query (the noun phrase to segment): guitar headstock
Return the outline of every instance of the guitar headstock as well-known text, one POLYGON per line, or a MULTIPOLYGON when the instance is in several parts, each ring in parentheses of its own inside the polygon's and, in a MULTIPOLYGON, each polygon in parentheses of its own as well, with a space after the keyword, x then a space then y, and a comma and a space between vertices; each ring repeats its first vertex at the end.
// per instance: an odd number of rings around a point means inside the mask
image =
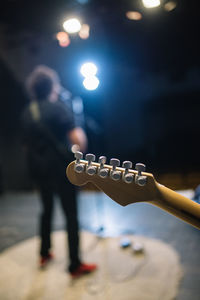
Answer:
POLYGON ((70 163, 67 169, 66 173, 69 180, 72 184, 76 185, 81 186, 89 182, 93 183, 96 187, 100 189, 112 199, 123 206, 127 205, 131 203, 149 201, 154 201, 157 191, 156 182, 152 174, 145 172, 145 165, 140 163, 135 165, 135 170, 132 169, 132 163, 129 161, 124 161, 121 168, 120 165, 120 161, 114 158, 110 160, 110 165, 106 164, 106 157, 101 155, 96 163, 94 154, 86 154, 84 161, 82 152, 76 152, 75 155, 76 160, 70 163))

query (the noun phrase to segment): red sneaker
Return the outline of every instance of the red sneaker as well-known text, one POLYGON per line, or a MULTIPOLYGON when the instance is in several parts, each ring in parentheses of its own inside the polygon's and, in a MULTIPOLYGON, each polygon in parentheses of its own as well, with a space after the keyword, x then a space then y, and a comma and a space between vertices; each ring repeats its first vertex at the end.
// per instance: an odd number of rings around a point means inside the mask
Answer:
POLYGON ((50 253, 46 256, 41 256, 40 261, 40 268, 43 268, 47 266, 47 265, 54 257, 52 253, 50 253))
POLYGON ((93 264, 87 264, 81 263, 79 267, 73 271, 71 272, 70 273, 73 278, 76 278, 82 276, 80 275, 85 275, 93 272, 97 269, 97 265, 93 264))

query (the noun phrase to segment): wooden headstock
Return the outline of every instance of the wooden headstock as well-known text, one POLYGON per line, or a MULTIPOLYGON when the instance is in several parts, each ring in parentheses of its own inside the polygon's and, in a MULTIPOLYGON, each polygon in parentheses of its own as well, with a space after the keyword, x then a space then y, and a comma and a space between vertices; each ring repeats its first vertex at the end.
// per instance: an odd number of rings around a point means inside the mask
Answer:
POLYGON ((72 184, 81 186, 89 182, 93 183, 97 188, 101 190, 120 205, 125 206, 132 203, 141 202, 148 202, 159 207, 181 219, 200 229, 200 205, 189 199, 156 182, 152 174, 144 172, 145 165, 141 164, 136 164, 136 170, 132 170, 132 163, 128 161, 123 162, 122 167, 118 167, 120 163, 118 159, 110 159, 110 165, 105 164, 106 160, 104 156, 99 157, 99 162, 94 162, 96 157, 92 154, 86 154, 86 160, 82 160, 83 155, 80 151, 75 153, 76 160, 70 163, 66 172, 68 178, 72 184))
MULTIPOLYGON (((92 183, 120 205, 125 206, 131 203, 146 201, 152 201, 155 199, 157 191, 155 181, 153 175, 149 173, 134 170, 115 166, 108 165, 101 161, 102 156, 99 163, 92 161, 79 159, 70 163, 67 169, 67 176, 71 183, 80 186, 90 182, 92 183), (139 179, 138 175, 140 172, 140 179, 146 182, 145 183, 137 180, 139 179)), ((115 162, 118 160, 111 160, 111 163, 115 162)), ((89 155, 89 158, 92 158, 92 155, 89 155)), ((127 161, 123 166, 126 166, 127 161)), ((86 157, 88 158, 88 154, 86 157)))

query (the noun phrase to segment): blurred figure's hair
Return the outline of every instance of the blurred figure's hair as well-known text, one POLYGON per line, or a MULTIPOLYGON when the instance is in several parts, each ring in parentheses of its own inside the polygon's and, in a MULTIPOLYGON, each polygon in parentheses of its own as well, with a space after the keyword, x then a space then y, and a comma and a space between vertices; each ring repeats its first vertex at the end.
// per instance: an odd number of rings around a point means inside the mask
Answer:
POLYGON ((51 94, 54 89, 54 88, 59 87, 60 83, 58 75, 54 70, 44 65, 39 65, 31 72, 26 81, 26 87, 29 95, 31 99, 37 100, 39 101, 45 99, 47 99, 51 94))

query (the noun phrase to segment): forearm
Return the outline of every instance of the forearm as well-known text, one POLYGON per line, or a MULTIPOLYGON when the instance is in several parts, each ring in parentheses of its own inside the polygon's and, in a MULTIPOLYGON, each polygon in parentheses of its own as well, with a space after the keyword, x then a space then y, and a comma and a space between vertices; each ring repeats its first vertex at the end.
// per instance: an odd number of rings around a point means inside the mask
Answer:
POLYGON ((88 140, 87 142, 87 137, 84 131, 81 127, 77 127, 73 129, 68 133, 68 137, 69 139, 71 144, 73 145, 75 144, 79 146, 80 150, 80 151, 85 152, 87 148, 88 140))

